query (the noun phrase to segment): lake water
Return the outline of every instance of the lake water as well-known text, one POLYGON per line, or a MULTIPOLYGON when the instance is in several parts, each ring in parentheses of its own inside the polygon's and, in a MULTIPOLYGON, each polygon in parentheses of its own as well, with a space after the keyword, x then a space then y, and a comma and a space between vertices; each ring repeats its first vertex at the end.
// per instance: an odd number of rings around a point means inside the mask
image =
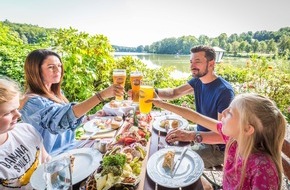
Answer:
MULTIPOLYGON (((124 52, 115 52, 114 56, 117 58, 117 57, 124 56, 128 56, 128 55, 139 59, 143 62, 150 68, 154 68, 162 66, 172 66, 176 68, 176 69, 171 75, 175 77, 176 78, 186 78, 191 75, 190 68, 190 54, 186 55, 178 55, 158 54, 140 53, 124 52)), ((223 64, 221 63, 227 64, 227 63, 239 66, 243 65, 247 62, 248 58, 239 58, 227 57, 223 57, 222 62, 218 64, 223 64)))

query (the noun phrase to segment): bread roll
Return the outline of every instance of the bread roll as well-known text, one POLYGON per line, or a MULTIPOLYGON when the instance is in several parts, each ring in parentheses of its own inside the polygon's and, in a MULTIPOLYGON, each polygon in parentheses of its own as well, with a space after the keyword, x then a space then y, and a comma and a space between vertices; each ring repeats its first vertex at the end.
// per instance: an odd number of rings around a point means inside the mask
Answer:
POLYGON ((119 106, 118 102, 114 100, 112 100, 109 104, 111 108, 118 108, 119 106))
POLYGON ((160 127, 165 128, 169 128, 170 125, 169 120, 162 120, 160 123, 160 127))
POLYGON ((118 129, 120 127, 120 123, 114 120, 113 120, 111 124, 111 128, 114 129, 118 129))
POLYGON ((179 127, 179 121, 177 120, 173 120, 171 124, 171 126, 174 130, 175 129, 179 127))
POLYGON ((175 152, 171 151, 169 151, 165 154, 164 159, 162 166, 162 167, 166 169, 167 168, 169 168, 171 170, 173 169, 174 163, 175 152))
POLYGON ((114 119, 115 120, 119 122, 123 120, 122 116, 115 116, 114 119))

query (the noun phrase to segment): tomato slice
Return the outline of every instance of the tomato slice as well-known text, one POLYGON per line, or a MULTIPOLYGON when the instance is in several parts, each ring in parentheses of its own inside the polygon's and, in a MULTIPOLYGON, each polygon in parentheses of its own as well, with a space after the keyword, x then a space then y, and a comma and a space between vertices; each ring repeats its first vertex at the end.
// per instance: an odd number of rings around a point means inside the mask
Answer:
POLYGON ((145 132, 140 129, 139 128, 138 133, 142 138, 144 138, 146 134, 145 133, 145 132))
POLYGON ((124 143, 125 145, 129 145, 137 141, 136 140, 136 139, 129 137, 125 137, 124 139, 124 143))

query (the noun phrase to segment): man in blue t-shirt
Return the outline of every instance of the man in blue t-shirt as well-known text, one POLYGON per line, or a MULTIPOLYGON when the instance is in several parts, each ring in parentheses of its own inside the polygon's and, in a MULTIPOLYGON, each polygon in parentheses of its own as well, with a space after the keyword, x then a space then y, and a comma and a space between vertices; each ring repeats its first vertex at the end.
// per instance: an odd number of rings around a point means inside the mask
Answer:
MULTIPOLYGON (((225 80, 214 72, 216 54, 213 48, 205 46, 198 46, 191 49, 190 67, 193 78, 185 84, 175 88, 161 89, 156 89, 155 91, 161 99, 175 99, 188 94, 194 94, 196 111, 211 118, 220 120, 222 111, 227 108, 234 97, 234 91, 230 83, 225 80)), ((218 144, 223 142, 222 137, 218 134, 210 131, 202 126, 197 125, 196 131, 176 130, 176 132, 166 139, 170 138, 171 141, 195 142, 195 144, 192 148, 202 157, 206 168, 223 164, 224 156, 224 152, 225 144, 218 144)))

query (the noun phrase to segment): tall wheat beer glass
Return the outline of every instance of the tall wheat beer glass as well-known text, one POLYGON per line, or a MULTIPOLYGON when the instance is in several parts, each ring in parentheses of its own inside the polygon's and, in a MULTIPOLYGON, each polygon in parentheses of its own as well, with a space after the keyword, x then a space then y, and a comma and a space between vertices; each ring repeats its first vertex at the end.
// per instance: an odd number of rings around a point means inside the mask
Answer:
MULTIPOLYGON (((126 76, 126 70, 124 69, 114 69, 113 72, 113 83, 115 84, 119 84, 123 86, 123 87, 125 86, 126 76)), ((124 99, 123 96, 117 96, 116 95, 115 100, 120 101, 122 101, 124 99)))
POLYGON ((132 91, 132 98, 133 102, 138 104, 139 102, 139 95, 140 85, 142 77, 142 73, 138 71, 132 71, 130 74, 130 80, 132 91))
POLYGON ((151 113, 150 112, 152 108, 152 103, 153 102, 149 103, 144 102, 149 99, 152 99, 154 95, 154 81, 142 80, 141 79, 141 84, 139 94, 139 105, 140 113, 145 114, 151 113))

